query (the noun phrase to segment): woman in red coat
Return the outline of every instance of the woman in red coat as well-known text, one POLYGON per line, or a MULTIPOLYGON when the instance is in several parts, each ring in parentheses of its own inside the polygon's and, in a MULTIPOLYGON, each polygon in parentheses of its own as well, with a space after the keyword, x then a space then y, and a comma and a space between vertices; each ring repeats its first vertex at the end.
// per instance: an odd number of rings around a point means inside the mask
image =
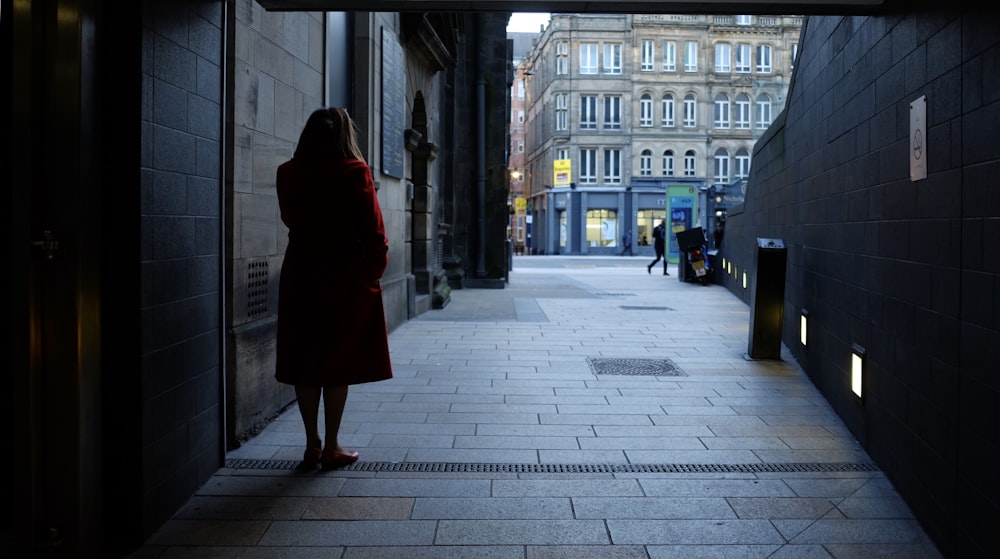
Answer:
POLYGON ((388 263, 388 248, 383 219, 370 170, 358 146, 353 122, 344 108, 317 109, 307 121, 292 159, 277 168, 277 190, 281 219, 288 228, 288 243, 280 276, 277 331, 276 381, 294 386, 308 441, 303 460, 309 464, 335 468, 358 460, 358 452, 344 450, 337 441, 349 385, 392 378, 380 279, 388 263), (320 395, 325 407, 325 447, 317 429, 320 395))

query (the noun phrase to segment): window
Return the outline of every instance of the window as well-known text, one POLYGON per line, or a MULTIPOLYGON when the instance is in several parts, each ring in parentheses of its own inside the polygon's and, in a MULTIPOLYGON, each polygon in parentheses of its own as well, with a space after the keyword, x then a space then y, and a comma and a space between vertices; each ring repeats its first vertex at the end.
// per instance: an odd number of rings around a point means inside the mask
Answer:
POLYGON ((636 212, 637 222, 637 237, 639 245, 648 246, 652 244, 652 232, 654 227, 659 224, 661 220, 665 220, 665 212, 662 210, 639 210, 636 212))
POLYGON ((519 139, 518 143, 517 152, 519 153, 523 153, 525 148, 524 141, 519 139))
POLYGON ((654 68, 654 41, 650 40, 643 40, 641 44, 641 61, 640 70, 644 72, 651 72, 654 68))
POLYGON ((604 128, 610 130, 617 130, 621 129, 621 104, 622 98, 619 96, 606 96, 604 99, 604 128))
POLYGON ((525 98, 525 84, 523 80, 522 78, 522 80, 518 80, 518 91, 517 95, 519 99, 523 101, 525 98))
POLYGON ((714 177, 714 182, 721 184, 725 184, 729 182, 729 153, 724 149, 720 149, 715 152, 714 161, 715 170, 714 177))
POLYGON ((736 21, 737 25, 746 26, 751 24, 751 15, 736 15, 736 21))
POLYGON ((766 94, 762 94, 758 96, 756 105, 757 109, 757 121, 755 125, 758 129, 767 129, 771 123, 771 102, 770 97, 766 94))
POLYGON ((673 41, 664 41, 663 46, 663 55, 662 70, 665 72, 676 72, 676 43, 673 41))
POLYGON ((731 45, 724 43, 719 43, 715 45, 715 73, 731 73, 731 45))
POLYGON ((579 182, 582 184, 597 184, 596 158, 596 150, 583 148, 580 149, 579 182))
POLYGON ((617 222, 617 212, 614 210, 600 209, 587 210, 586 217, 586 242, 589 247, 614 247, 618 245, 617 222))
POLYGON ((735 73, 751 73, 751 45, 747 44, 740 44, 736 46, 735 55, 735 73))
POLYGON ((621 58, 622 46, 621 44, 604 44, 604 66, 603 70, 604 74, 622 74, 622 62, 621 58))
POLYGON ((597 128, 597 96, 591 96, 581 95, 580 117, 579 128, 589 130, 597 128))
POLYGON ((567 42, 559 42, 556 46, 556 75, 568 75, 568 60, 569 46, 567 42))
POLYGON ((559 160, 565 160, 569 159, 569 153, 568 149, 564 148, 561 148, 556 151, 556 159, 559 160))
POLYGON ((555 131, 564 131, 568 130, 568 113, 567 94, 555 94, 555 131))
POLYGON ((621 149, 604 149, 604 184, 621 184, 621 149))
POLYGON ((662 157, 662 172, 663 176, 667 176, 671 177, 675 175, 674 158, 674 152, 671 150, 664 150, 662 157))
POLYGON ((661 127, 671 127, 675 126, 675 105, 673 95, 668 93, 663 96, 661 100, 661 127))
POLYGON ((595 43, 582 43, 580 47, 579 74, 598 74, 598 45, 595 43))
POLYGON ((648 94, 643 94, 640 100, 640 127, 651 127, 653 124, 653 118, 652 97, 648 94))
POLYGON ((736 129, 750 129, 751 116, 750 99, 746 94, 742 93, 736 96, 735 105, 734 124, 736 129))
POLYGON ((557 210, 559 218, 559 246, 564 249, 567 245, 567 240, 568 218, 566 210, 557 210))
POLYGON ((797 57, 799 45, 796 43, 791 46, 791 59, 789 69, 794 69, 797 57))
POLYGON ((684 105, 683 126, 686 128, 691 128, 696 127, 696 100, 693 94, 688 94, 684 100, 684 105))
POLYGON ((641 152, 640 159, 640 176, 652 176, 652 151, 647 149, 641 152))
POLYGON ((684 72, 698 72, 698 64, 697 59, 698 49, 697 42, 693 41, 687 41, 685 47, 684 72))
POLYGON ((684 160, 684 176, 696 176, 696 158, 694 150, 690 150, 685 153, 684 160))
POLYGON ((771 47, 767 45, 761 45, 757 47, 757 61, 756 72, 762 74, 770 74, 772 71, 771 47))
POLYGON ((517 113, 517 123, 524 123, 525 119, 525 114, 523 110, 518 110, 517 113))
POLYGON ((717 129, 726 129, 730 128, 730 104, 728 96, 725 94, 721 93, 716 96, 714 102, 714 127, 717 129))
POLYGON ((748 150, 744 148, 742 148, 737 151, 735 158, 735 167, 734 172, 735 174, 734 179, 743 179, 749 177, 750 169, 750 154, 748 150))

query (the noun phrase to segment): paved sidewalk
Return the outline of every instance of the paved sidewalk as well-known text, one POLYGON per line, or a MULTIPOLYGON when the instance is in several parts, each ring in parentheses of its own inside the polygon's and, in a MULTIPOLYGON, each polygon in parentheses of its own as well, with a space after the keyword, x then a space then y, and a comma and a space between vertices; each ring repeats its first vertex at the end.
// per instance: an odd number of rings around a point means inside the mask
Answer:
POLYGON ((228 463, 134 557, 361 558, 631 559, 716 558, 934 558, 941 557, 888 480, 864 452, 787 352, 780 361, 747 360, 749 307, 721 287, 687 284, 645 269, 648 257, 515 256, 508 289, 453 290, 451 304, 403 324, 389 335, 396 378, 351 388, 340 442, 361 452, 361 460, 349 468, 328 472, 296 469, 305 443, 297 408, 291 407, 258 436, 228 456, 228 463))

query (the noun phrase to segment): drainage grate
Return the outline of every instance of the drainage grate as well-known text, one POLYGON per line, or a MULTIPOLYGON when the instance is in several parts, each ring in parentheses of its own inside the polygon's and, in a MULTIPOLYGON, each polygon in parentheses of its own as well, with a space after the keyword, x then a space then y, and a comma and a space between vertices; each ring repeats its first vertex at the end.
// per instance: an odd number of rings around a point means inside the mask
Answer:
MULTIPOLYGON (((408 462, 368 462, 360 461, 340 469, 344 471, 365 472, 481 473, 646 473, 785 473, 808 472, 870 472, 879 471, 878 465, 868 463, 756 463, 734 464, 545 464, 408 462)), ((234 469, 281 470, 296 470, 303 464, 296 460, 269 460, 233 459, 226 461, 226 468, 234 469)))
POLYGON ((664 306, 634 306, 622 305, 618 308, 625 310, 642 310, 665 311, 672 311, 676 309, 664 306))
POLYGON ((623 375, 637 375, 688 376, 678 368, 670 359, 615 358, 586 358, 594 374, 623 375))
POLYGON ((637 296, 637 293, 625 293, 605 292, 599 292, 595 295, 602 296, 618 297, 629 296, 637 296))

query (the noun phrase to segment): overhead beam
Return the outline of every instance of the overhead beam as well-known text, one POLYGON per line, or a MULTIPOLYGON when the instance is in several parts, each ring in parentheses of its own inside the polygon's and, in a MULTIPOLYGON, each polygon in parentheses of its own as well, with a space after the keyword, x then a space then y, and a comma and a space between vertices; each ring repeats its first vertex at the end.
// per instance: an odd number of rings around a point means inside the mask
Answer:
POLYGON ((265 9, 271 11, 326 11, 405 12, 537 12, 564 13, 603 13, 736 14, 780 14, 813 15, 876 13, 883 9, 884 0, 771 0, 766 2, 754 0, 741 1, 737 0, 670 1, 648 0, 601 0, 595 1, 575 0, 333 0, 255 0, 265 9))

